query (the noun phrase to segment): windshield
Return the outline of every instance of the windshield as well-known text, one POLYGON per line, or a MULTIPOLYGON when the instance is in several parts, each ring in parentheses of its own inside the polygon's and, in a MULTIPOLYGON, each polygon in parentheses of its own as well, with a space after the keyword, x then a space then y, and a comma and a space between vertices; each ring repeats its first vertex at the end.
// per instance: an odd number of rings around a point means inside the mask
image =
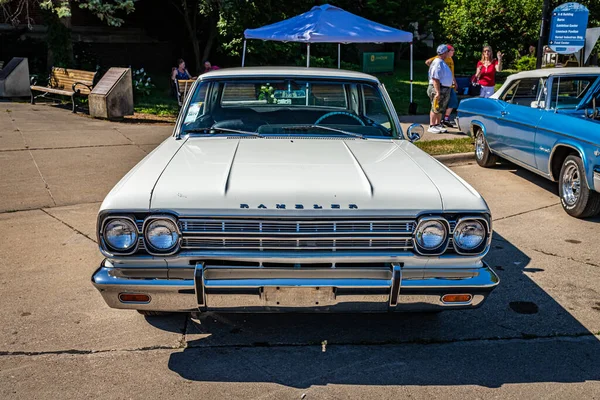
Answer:
POLYGON ((302 135, 376 137, 396 137, 401 136, 392 120, 389 110, 378 86, 373 84, 360 82, 313 80, 302 79, 278 79, 223 80, 199 82, 184 113, 180 134, 194 133, 211 135, 234 131, 259 134, 258 136, 276 135, 297 136, 302 135))

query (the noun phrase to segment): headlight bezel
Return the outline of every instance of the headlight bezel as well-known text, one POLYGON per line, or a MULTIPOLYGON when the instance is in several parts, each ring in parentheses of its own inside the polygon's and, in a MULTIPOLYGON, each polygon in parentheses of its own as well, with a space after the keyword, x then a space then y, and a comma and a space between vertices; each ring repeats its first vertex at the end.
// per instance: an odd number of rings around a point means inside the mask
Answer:
POLYGON ((417 253, 421 255, 428 256, 434 256, 441 255, 446 252, 449 244, 450 234, 450 225, 447 219, 443 217, 439 216, 429 216, 418 219, 413 235, 414 248, 417 253), (435 221, 440 222, 445 232, 445 236, 441 243, 438 247, 432 249, 428 249, 421 246, 418 242, 417 236, 419 232, 421 225, 431 221, 435 221))
POLYGON ((103 250, 112 255, 129 255, 133 254, 137 252, 139 247, 139 241, 141 234, 134 218, 130 216, 124 215, 110 215, 103 218, 101 226, 102 227, 98 234, 103 250), (125 250, 121 250, 113 247, 105 236, 106 232, 106 228, 109 222, 115 220, 125 220, 133 226, 135 234, 135 238, 133 246, 125 250))
POLYGON ((152 255, 157 255, 161 256, 172 255, 176 253, 180 250, 182 239, 182 234, 178 222, 176 218, 170 215, 152 215, 145 218, 142 229, 144 245, 148 253, 152 255), (178 237, 177 242, 170 248, 165 250, 156 248, 153 246, 148 238, 147 231, 150 224, 157 220, 167 220, 171 222, 175 227, 178 237))
POLYGON ((452 233, 453 246, 456 253, 460 255, 479 255, 485 252, 490 244, 491 238, 491 232, 489 220, 484 217, 480 216, 463 216, 457 220, 456 224, 452 233), (455 239, 455 235, 459 230, 460 225, 470 221, 476 221, 482 223, 484 230, 484 238, 480 244, 476 247, 472 249, 465 249, 460 247, 455 239))

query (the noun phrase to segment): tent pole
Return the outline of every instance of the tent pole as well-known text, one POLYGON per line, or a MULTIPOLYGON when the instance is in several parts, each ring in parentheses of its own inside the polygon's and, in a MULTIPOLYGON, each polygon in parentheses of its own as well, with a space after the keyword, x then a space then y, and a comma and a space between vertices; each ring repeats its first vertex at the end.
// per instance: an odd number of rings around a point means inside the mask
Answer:
POLYGON ((341 46, 339 42, 338 44, 338 69, 340 69, 340 50, 341 46))
POLYGON ((244 67, 245 62, 246 48, 246 40, 244 40, 243 45, 243 51, 242 62, 241 66, 244 67))
POLYGON ((410 103, 414 102, 413 101, 413 43, 411 40, 410 45, 410 103))
POLYGON ((307 67, 311 66, 310 65, 310 43, 307 43, 307 67))

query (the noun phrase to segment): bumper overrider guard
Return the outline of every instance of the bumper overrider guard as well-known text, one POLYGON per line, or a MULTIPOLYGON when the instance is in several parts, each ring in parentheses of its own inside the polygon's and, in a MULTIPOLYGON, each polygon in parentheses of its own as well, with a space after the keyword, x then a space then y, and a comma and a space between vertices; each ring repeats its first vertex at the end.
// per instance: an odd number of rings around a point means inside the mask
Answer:
POLYGON ((132 274, 105 260, 92 277, 92 283, 98 289, 109 306, 113 308, 164 311, 276 312, 283 311, 365 312, 416 311, 474 308, 482 305, 489 294, 499 283, 499 277, 484 262, 480 268, 451 268, 417 269, 406 268, 400 263, 391 263, 383 267, 314 268, 309 267, 287 268, 196 264, 183 279, 168 279, 166 270, 163 278, 146 277, 142 274, 132 274), (140 294, 148 296, 149 302, 122 302, 123 294, 140 294))

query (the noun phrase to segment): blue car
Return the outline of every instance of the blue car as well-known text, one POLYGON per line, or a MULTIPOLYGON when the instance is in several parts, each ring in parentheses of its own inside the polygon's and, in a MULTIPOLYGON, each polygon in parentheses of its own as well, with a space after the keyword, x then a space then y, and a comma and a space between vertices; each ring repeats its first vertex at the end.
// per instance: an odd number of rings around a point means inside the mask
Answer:
POLYGON ((600 67, 587 68, 565 68, 532 70, 511 75, 500 89, 490 99, 476 98, 463 100, 457 110, 459 129, 475 138, 475 157, 479 165, 486 168, 493 167, 500 157, 558 183, 560 197, 563 208, 569 215, 579 218, 592 217, 600 212, 600 67))

